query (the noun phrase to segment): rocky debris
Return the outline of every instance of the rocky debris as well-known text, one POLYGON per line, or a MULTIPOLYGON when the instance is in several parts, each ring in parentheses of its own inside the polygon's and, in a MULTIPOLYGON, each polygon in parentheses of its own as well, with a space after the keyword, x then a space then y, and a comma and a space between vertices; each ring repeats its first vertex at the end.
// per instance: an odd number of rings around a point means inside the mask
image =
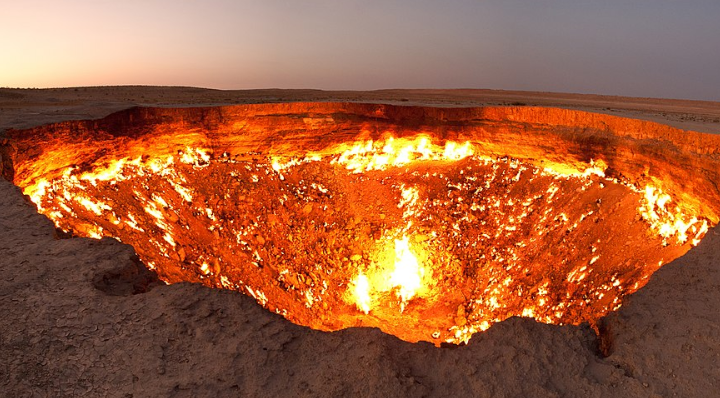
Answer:
POLYGON ((42 207, 63 213, 68 205, 76 210, 58 221, 63 229, 81 234, 97 230, 133 245, 143 259, 155 269, 163 280, 173 283, 188 281, 248 293, 264 306, 299 323, 324 330, 334 330, 363 322, 409 341, 462 342, 476 330, 513 316, 531 316, 549 323, 577 324, 592 322, 616 307, 621 298, 644 284, 655 263, 681 255, 690 246, 660 245, 658 238, 648 234, 644 220, 636 217, 639 195, 621 184, 595 179, 559 177, 507 158, 492 161, 472 159, 446 163, 421 163, 400 169, 355 174, 326 160, 301 164, 276 173, 265 160, 244 161, 228 155, 202 165, 176 165, 168 175, 158 176, 124 169, 122 179, 63 189, 54 183, 50 198, 88 197, 113 210, 109 218, 89 210, 83 202, 59 204, 48 199, 42 207), (394 285, 379 291, 370 315, 358 310, 350 291, 358 274, 371 275, 382 271, 389 280, 396 260, 395 242, 405 236, 425 270, 425 297, 399 305, 400 289, 394 285), (403 204, 401 197, 406 186, 418 191, 413 205, 403 204), (189 203, 175 189, 181 184, 194 198, 189 203), (615 209, 601 223, 596 213, 603 213, 606 206, 615 209), (633 253, 615 250, 622 243, 634 245, 633 253), (624 233, 610 238, 603 231, 611 227, 624 233), (140 227, 125 228, 124 218, 135 220, 140 227), (472 310, 467 314, 453 311, 466 307, 472 310), (160 216, 151 209, 161 203, 160 216), (586 272, 588 262, 593 261, 593 268, 586 272), (467 331, 456 334, 457 327, 467 331))

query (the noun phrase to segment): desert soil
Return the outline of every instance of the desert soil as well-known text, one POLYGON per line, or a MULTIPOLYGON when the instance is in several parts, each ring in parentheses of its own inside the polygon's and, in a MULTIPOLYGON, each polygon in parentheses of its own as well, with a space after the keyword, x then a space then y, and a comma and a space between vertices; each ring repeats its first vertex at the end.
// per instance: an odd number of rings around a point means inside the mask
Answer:
MULTIPOLYGON (((654 274, 647 286, 626 299, 621 309, 603 319, 599 336, 588 326, 559 326, 540 324, 531 319, 511 318, 472 338, 467 346, 438 348, 429 343, 410 344, 371 328, 355 328, 329 333, 298 326, 262 308, 249 296, 187 283, 161 285, 139 265, 132 248, 112 239, 59 238, 51 222, 37 211, 11 182, 0 179, 0 396, 17 397, 109 396, 113 397, 200 396, 384 396, 591 397, 707 397, 720 395, 720 233, 712 228, 698 246, 654 274)), ((25 128, 63 120, 98 118, 133 105, 182 106, 295 101, 354 101, 433 106, 532 105, 561 107, 649 120, 699 132, 720 133, 720 103, 581 95, 477 90, 388 90, 369 92, 332 92, 313 90, 220 91, 190 88, 144 87, 102 87, 41 90, 0 89, 0 138, 8 128, 25 128)))

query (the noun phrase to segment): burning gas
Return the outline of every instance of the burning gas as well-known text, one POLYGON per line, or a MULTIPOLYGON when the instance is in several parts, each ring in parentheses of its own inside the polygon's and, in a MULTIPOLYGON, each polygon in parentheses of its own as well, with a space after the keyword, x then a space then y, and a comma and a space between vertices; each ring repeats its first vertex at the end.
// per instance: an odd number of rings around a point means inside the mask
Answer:
POLYGON ((709 224, 698 214, 687 214, 672 204, 672 197, 653 187, 636 187, 604 175, 605 164, 600 158, 581 167, 555 164, 542 168, 512 159, 486 156, 470 142, 436 142, 428 135, 344 144, 329 153, 309 153, 300 157, 245 157, 214 153, 210 148, 186 148, 171 155, 155 156, 149 147, 142 156, 105 159, 102 163, 67 169, 56 179, 37 178, 23 188, 40 210, 65 231, 92 238, 110 236, 133 245, 145 263, 168 282, 191 281, 247 293, 263 305, 297 323, 329 331, 356 325, 376 326, 409 341, 466 342, 472 334, 514 315, 556 324, 589 322, 621 306, 622 297, 640 288, 660 265, 684 253, 701 239, 709 224))
POLYGON ((684 244, 688 239, 688 231, 693 235, 691 241, 693 245, 698 245, 702 236, 708 231, 708 225, 706 220, 699 221, 695 216, 688 219, 677 206, 672 210, 665 208, 672 200, 670 196, 655 188, 647 185, 645 189, 644 201, 640 207, 639 211, 642 216, 650 225, 651 229, 655 231, 666 240, 674 237, 678 244, 684 244))
POLYGON ((385 141, 375 142, 371 140, 354 144, 351 149, 345 151, 332 162, 342 165, 356 173, 360 173, 375 170, 384 170, 388 167, 398 167, 407 165, 414 161, 441 160, 449 161, 462 159, 472 155, 473 151, 469 142, 460 145, 451 141, 447 141, 444 147, 432 144, 428 137, 422 135, 412 138, 405 138, 397 139, 390 137, 385 141))
POLYGON ((393 286, 399 288, 399 295, 402 302, 403 308, 406 303, 416 295, 417 291, 423 287, 422 279, 424 274, 424 269, 419 265, 417 260, 410 250, 407 236, 400 240, 395 240, 395 268, 390 277, 390 281, 393 286))
POLYGON ((367 314, 378 306, 385 306, 382 301, 389 291, 395 291, 401 313, 405 307, 414 297, 423 297, 427 295, 430 280, 426 275, 426 269, 411 250, 408 236, 405 236, 401 239, 394 239, 394 255, 386 265, 368 270, 368 274, 360 272, 351 284, 355 287, 351 291, 348 300, 355 303, 358 309, 367 314))

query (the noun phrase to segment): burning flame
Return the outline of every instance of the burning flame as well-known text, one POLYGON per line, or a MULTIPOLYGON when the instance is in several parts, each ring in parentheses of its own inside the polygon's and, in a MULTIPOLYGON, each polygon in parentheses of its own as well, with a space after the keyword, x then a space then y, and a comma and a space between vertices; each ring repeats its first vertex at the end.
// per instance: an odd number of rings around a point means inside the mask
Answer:
POLYGON ((353 282, 353 292, 356 302, 357 308, 367 314, 369 313, 372 300, 370 296, 370 285, 367 276, 360 272, 353 282))
POLYGON ((690 243, 694 246, 697 245, 708 230, 708 225, 706 220, 699 220, 694 216, 688 218, 677 206, 673 211, 666 206, 672 201, 670 195, 663 193, 660 189, 647 185, 644 191, 644 199, 639 209, 640 215, 649 223, 652 230, 656 231, 659 235, 665 239, 669 239, 674 236, 679 244, 685 243, 688 239, 688 232, 694 236, 690 243))
POLYGON ((360 173, 375 170, 384 170, 390 167, 398 167, 406 165, 414 161, 439 160, 456 161, 473 155, 474 151, 470 142, 466 142, 462 145, 448 140, 444 147, 434 144, 426 136, 420 135, 413 138, 402 138, 396 139, 391 137, 383 141, 368 141, 356 143, 353 147, 341 153, 332 163, 340 164, 356 173, 360 173))
POLYGON ((367 274, 362 271, 352 280, 350 288, 351 300, 359 310, 367 314, 373 309, 380 305, 379 301, 390 291, 396 291, 400 306, 400 312, 403 312, 407 304, 414 298, 424 292, 427 288, 424 278, 426 274, 426 269, 420 263, 411 250, 409 236, 403 236, 402 239, 394 239, 394 256, 391 261, 392 263, 381 267, 368 269, 367 274))
POLYGON ((404 236, 401 240, 395 240, 395 268, 390 277, 390 281, 393 286, 399 288, 399 295, 401 299, 401 312, 406 304, 406 303, 414 297, 419 289, 423 286, 422 280, 424 275, 424 269, 419 264, 417 259, 410 250, 408 237, 404 236))

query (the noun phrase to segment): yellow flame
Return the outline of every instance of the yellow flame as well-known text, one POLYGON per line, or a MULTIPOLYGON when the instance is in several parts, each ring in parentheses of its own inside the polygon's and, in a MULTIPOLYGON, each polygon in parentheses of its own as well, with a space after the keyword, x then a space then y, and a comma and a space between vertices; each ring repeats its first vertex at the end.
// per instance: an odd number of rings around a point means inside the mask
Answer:
POLYGON ((384 293, 395 290, 400 301, 401 313, 405 308, 408 302, 414 298, 421 295, 425 286, 424 278, 426 271, 411 250, 408 236, 403 236, 403 239, 394 239, 394 257, 385 267, 371 268, 365 273, 361 272, 350 282, 349 293, 350 302, 355 304, 358 309, 366 314, 377 305, 377 300, 382 300, 382 297, 387 297, 384 293))
POLYGON ((43 212, 42 200, 47 194, 47 189, 52 185, 46 179, 40 179, 34 187, 24 189, 24 194, 28 195, 32 201, 37 205, 39 211, 43 212))
POLYGON ((417 259, 410 250, 408 237, 404 235, 403 239, 395 240, 395 268, 392 273, 390 279, 392 286, 399 288, 399 295, 402 301, 401 308, 404 309, 405 304, 415 296, 417 292, 422 286, 422 279, 424 275, 424 270, 420 265, 417 259))
POLYGON ((353 282, 353 292, 356 302, 357 308, 367 314, 370 312, 371 299, 369 291, 370 291, 370 285, 367 277, 362 273, 360 273, 353 282))
POLYGON ((401 198, 397 208, 404 208, 403 218, 408 218, 413 215, 417 211, 415 209, 419 199, 419 192, 418 188, 414 187, 406 187, 405 185, 401 185, 401 198))
POLYGON ((80 205, 91 211, 97 215, 101 215, 104 208, 105 209, 111 209, 107 205, 103 203, 98 201, 97 203, 85 197, 80 197, 80 196, 75 199, 80 205))
POLYGON ((414 161, 429 160, 445 160, 452 161, 459 160, 474 155, 473 147, 468 141, 461 145, 455 142, 447 141, 444 146, 433 144, 426 136, 420 135, 412 138, 389 138, 383 141, 370 141, 359 142, 339 155, 332 163, 344 165, 349 170, 358 173, 374 170, 384 170, 390 167, 397 167, 406 165, 414 161))
POLYGON ((583 162, 575 163, 558 163, 551 161, 547 161, 543 170, 546 173, 559 176, 574 177, 582 177, 587 178, 593 176, 597 176, 603 178, 606 176, 605 172, 608 167, 607 163, 601 159, 591 159, 589 164, 583 162))
POLYGON ((639 209, 640 214, 650 225, 651 229, 655 231, 664 239, 668 239, 674 236, 679 244, 685 243, 688 239, 688 232, 693 234, 692 245, 697 245, 708 229, 706 220, 700 220, 693 216, 692 217, 685 214, 677 207, 673 210, 668 208, 668 204, 672 202, 670 195, 664 193, 659 189, 648 185, 645 189, 643 200, 639 209))
MULTIPOLYGON (((129 157, 99 163, 95 165, 93 169, 76 175, 73 168, 68 168, 60 178, 56 178, 51 182, 44 178, 39 178, 24 188, 23 193, 28 196, 38 207, 40 211, 44 210, 42 201, 51 196, 49 190, 60 190, 71 187, 79 187, 83 180, 95 185, 100 181, 122 181, 128 178, 126 172, 130 169, 136 169, 133 173, 128 175, 146 174, 149 170, 156 174, 169 169, 174 163, 174 157, 165 155, 145 160, 140 156, 133 159, 129 157)), ((189 164, 197 164, 211 161, 210 149, 197 148, 193 149, 188 147, 181 157, 181 162, 189 164)), ((84 198, 77 199, 65 198, 69 200, 75 200, 88 209, 99 215, 100 208, 109 209, 103 203, 95 204, 84 198)), ((192 197, 188 190, 173 183, 174 187, 186 201, 191 201, 192 197)))
POLYGON ((443 155, 445 159, 452 160, 459 160, 473 155, 474 152, 469 142, 466 142, 464 145, 460 146, 454 142, 450 141, 446 143, 443 155))
POLYGON ((201 161, 206 163, 210 161, 211 157, 210 156, 209 151, 203 148, 194 148, 186 147, 186 151, 180 155, 180 162, 188 164, 197 164, 201 161))

